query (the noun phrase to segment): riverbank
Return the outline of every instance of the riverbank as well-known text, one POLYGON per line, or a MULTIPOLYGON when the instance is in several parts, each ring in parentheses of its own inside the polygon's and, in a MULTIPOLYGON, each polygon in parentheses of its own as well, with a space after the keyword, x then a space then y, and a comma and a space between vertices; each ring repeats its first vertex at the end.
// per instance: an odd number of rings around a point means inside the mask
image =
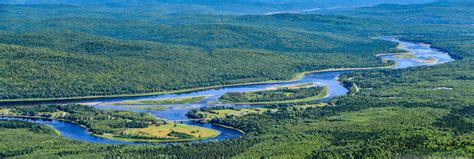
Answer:
POLYGON ((237 131, 243 134, 245 134, 245 132, 244 131, 234 127, 223 125, 222 124, 210 123, 213 125, 225 128, 230 129, 236 130, 237 131))
MULTIPOLYGON (((89 128, 88 128, 85 126, 75 122, 62 119, 58 119, 49 117, 33 116, 15 115, 10 115, 0 114, 0 118, 4 117, 9 118, 20 118, 27 119, 38 120, 36 119, 44 120, 48 120, 55 121, 53 120, 74 124, 86 130, 88 134, 92 135, 94 134, 90 133, 89 128)), ((61 135, 60 131, 53 127, 53 128, 58 135, 61 135)))

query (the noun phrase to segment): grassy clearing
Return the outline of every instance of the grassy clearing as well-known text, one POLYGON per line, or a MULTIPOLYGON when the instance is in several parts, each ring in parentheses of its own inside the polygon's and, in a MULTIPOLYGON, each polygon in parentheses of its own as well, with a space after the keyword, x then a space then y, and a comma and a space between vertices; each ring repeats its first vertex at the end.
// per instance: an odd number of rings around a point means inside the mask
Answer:
POLYGON ((11 112, 11 109, 2 108, 1 110, 0 108, 0 115, 12 115, 13 112, 11 112))
POLYGON ((152 100, 132 100, 120 102, 112 103, 115 105, 138 105, 157 104, 181 104, 198 102, 206 98, 208 96, 194 96, 192 97, 185 97, 171 98, 167 98, 152 100))
POLYGON ((183 124, 173 123, 165 123, 167 124, 153 125, 146 128, 137 128, 127 129, 121 132, 125 134, 132 136, 141 136, 139 137, 130 137, 126 138, 114 134, 110 134, 98 135, 101 137, 117 140, 127 141, 144 142, 159 142, 182 141, 186 141, 204 139, 211 138, 216 136, 220 134, 220 132, 215 130, 201 127, 183 124), (182 138, 171 135, 173 133, 178 133, 187 135, 190 138, 182 138))

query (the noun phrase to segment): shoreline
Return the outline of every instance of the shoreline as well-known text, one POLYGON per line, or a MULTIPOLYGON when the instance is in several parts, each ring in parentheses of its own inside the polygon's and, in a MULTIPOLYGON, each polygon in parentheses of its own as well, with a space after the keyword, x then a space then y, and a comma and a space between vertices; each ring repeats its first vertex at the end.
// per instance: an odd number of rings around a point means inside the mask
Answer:
POLYGON ((267 84, 287 82, 293 82, 302 79, 305 75, 315 73, 345 71, 370 70, 381 69, 386 69, 391 68, 395 65, 388 65, 390 66, 368 67, 344 68, 331 68, 319 70, 301 72, 294 75, 291 79, 287 80, 272 80, 257 82, 252 82, 232 84, 211 86, 208 87, 194 88, 167 91, 146 93, 130 94, 110 95, 92 96, 72 97, 50 98, 38 98, 16 99, 6 99, 0 100, 0 104, 12 104, 24 102, 42 102, 65 101, 71 101, 72 104, 76 100, 90 100, 106 98, 111 98, 142 97, 158 95, 179 93, 183 93, 211 89, 227 87, 247 85, 262 84, 267 84))
POLYGON ((229 129, 232 129, 238 131, 243 135, 246 134, 245 131, 241 130, 237 128, 221 124, 214 123, 210 123, 213 125, 229 129))

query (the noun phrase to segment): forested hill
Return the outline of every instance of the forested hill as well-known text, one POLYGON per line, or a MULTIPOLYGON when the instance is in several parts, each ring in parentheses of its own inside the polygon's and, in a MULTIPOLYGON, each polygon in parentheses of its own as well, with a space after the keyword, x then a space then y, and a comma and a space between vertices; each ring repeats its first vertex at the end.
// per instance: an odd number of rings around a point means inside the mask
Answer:
POLYGON ((267 16, 219 16, 161 15, 160 12, 146 7, 150 12, 134 12, 136 7, 125 7, 116 11, 100 5, 95 8, 59 5, 40 5, 24 6, 0 5, 3 17, 0 21, 0 63, 4 69, 0 74, 0 99, 70 97, 143 93, 268 80, 278 80, 289 79, 297 72, 330 68, 355 67, 368 67, 390 65, 378 59, 375 54, 391 51, 395 47, 394 43, 370 38, 371 30, 367 29, 370 21, 359 21, 359 19, 339 16, 301 15, 288 14, 267 16))
POLYGON ((299 12, 312 13, 319 10, 333 10, 354 8, 364 6, 371 6, 384 3, 402 4, 423 3, 433 2, 435 0, 351 0, 301 0, 297 1, 289 0, 1 0, 0 4, 62 4, 79 6, 100 5, 104 5, 115 8, 118 8, 132 4, 141 6, 145 5, 156 8, 165 13, 170 14, 192 13, 193 14, 226 14, 241 15, 256 14, 281 13, 297 13, 299 12))
POLYGON ((468 25, 474 23, 474 19, 470 17, 474 14, 474 10, 471 10, 474 5, 474 2, 441 2, 426 4, 396 5, 398 4, 386 4, 380 5, 376 7, 370 7, 355 9, 351 11, 345 12, 339 12, 343 15, 369 18, 373 18, 390 21, 397 23, 401 23, 415 25, 419 24, 432 25, 450 24, 457 25, 468 25), (453 12, 458 12, 458 14, 450 14, 453 12), (423 14, 424 18, 418 18, 423 14))
POLYGON ((386 28, 385 34, 402 35, 406 39, 431 43, 436 47, 449 52, 454 57, 458 59, 463 59, 467 62, 472 59, 474 55, 472 41, 474 30, 474 9, 474 2, 456 2, 452 3, 444 2, 435 3, 420 5, 381 5, 376 7, 356 9, 350 12, 340 13, 340 15, 355 17, 361 17, 382 20, 386 25, 380 27, 386 28))

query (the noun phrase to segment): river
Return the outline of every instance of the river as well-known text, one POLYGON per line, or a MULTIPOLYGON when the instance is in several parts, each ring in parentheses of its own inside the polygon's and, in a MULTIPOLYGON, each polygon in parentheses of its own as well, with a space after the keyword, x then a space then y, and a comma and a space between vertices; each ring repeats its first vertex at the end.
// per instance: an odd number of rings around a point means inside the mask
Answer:
MULTIPOLYGON (((328 87, 328 96, 321 100, 326 100, 346 94, 349 91, 336 80, 342 73, 346 73, 351 71, 328 71, 326 72, 319 72, 307 74, 299 80, 287 82, 283 82, 227 86, 218 88, 180 93, 167 94, 136 97, 110 97, 94 99, 90 99, 67 101, 49 101, 45 103, 89 103, 94 102, 93 106, 100 109, 106 109, 125 110, 137 112, 147 112, 159 118, 167 120, 187 120, 186 113, 192 109, 197 109, 201 107, 206 107, 220 105, 239 107, 250 107, 254 105, 213 104, 208 103, 215 103, 219 97, 228 92, 244 92, 268 89, 273 87, 306 83, 314 83, 318 85, 328 87), (125 107, 111 103, 129 100, 144 100, 179 97, 201 96, 204 95, 209 96, 200 102, 184 104, 159 105, 169 107, 165 110, 148 110, 136 108, 125 107)), ((409 51, 412 54, 408 56, 402 56, 395 54, 385 54, 378 56, 384 60, 392 60, 397 63, 392 69, 401 69, 410 67, 435 65, 444 63, 454 61, 448 54, 439 50, 431 48, 430 44, 401 41, 393 37, 383 37, 382 39, 399 43, 398 49, 409 51)), ((34 119, 30 119, 6 117, 2 117, 1 120, 26 120, 32 122, 44 124, 51 126, 58 130, 64 137, 72 139, 98 143, 117 144, 142 144, 142 143, 118 141, 96 137, 88 133, 86 129, 74 124, 56 120, 34 119)), ((206 123, 199 123, 186 121, 187 124, 211 128, 221 132, 217 137, 207 139, 202 141, 220 140, 239 137, 242 135, 239 131, 232 129, 225 128, 206 123)), ((32 104, 28 102, 22 104, 32 104)))

